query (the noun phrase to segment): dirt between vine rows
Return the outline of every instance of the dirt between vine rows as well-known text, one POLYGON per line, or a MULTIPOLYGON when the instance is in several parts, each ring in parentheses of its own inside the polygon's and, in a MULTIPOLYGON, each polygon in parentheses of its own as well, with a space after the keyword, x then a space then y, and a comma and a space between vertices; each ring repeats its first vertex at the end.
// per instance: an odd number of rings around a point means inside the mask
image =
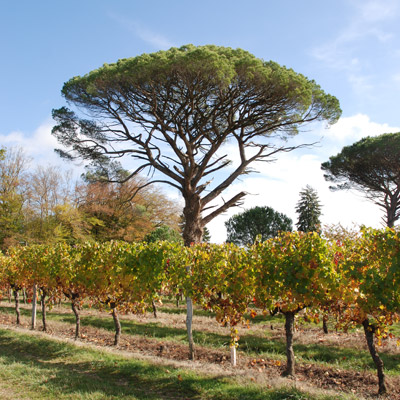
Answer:
MULTIPOLYGON (((376 374, 369 371, 362 372, 322 366, 323 365, 296 363, 296 378, 280 378, 286 364, 274 359, 251 358, 238 351, 238 363, 235 368, 230 365, 230 353, 226 351, 204 347, 196 345, 196 369, 204 373, 216 372, 232 376, 240 376, 245 380, 260 383, 269 388, 282 385, 285 380, 299 388, 318 388, 327 390, 354 394, 358 399, 376 397, 378 387, 376 374)), ((80 342, 91 344, 109 349, 113 348, 125 354, 141 355, 150 360, 162 360, 167 366, 169 361, 174 366, 180 366, 180 362, 185 362, 182 367, 188 367, 188 346, 176 342, 145 337, 138 335, 121 335, 120 346, 113 347, 114 334, 106 330, 89 326, 82 326, 80 342)), ((49 336, 66 339, 73 339, 75 335, 75 328, 73 324, 49 321, 49 336)), ((400 400, 400 377, 386 376, 390 394, 381 398, 393 400, 400 400)), ((0 313, 0 325, 10 327, 16 327, 14 315, 0 313)), ((26 317, 22 317, 21 328, 25 330, 30 328, 30 320, 26 317)), ((40 323, 37 330, 41 329, 40 323)))

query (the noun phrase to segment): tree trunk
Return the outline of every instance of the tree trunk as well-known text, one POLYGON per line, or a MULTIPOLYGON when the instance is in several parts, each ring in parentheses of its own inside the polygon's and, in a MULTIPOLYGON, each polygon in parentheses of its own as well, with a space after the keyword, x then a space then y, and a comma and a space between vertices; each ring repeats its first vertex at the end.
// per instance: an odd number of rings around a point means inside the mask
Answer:
POLYGON ((26 290, 27 289, 23 288, 23 300, 24 304, 27 304, 27 301, 26 290))
POLYGON ((176 298, 176 307, 179 308, 179 302, 182 301, 183 301, 183 294, 180 288, 178 295, 177 293, 176 298))
POLYGON ((181 289, 180 289, 178 294, 176 296, 176 305, 177 309, 179 306, 179 302, 181 301, 182 303, 183 299, 183 293, 181 289))
POLYGON ((329 333, 328 328, 327 321, 328 323, 328 316, 326 313, 323 317, 323 330, 324 334, 328 334, 329 333))
POLYGON ((285 323, 286 343, 286 347, 287 363, 285 371, 283 373, 284 376, 295 376, 295 359, 293 347, 294 324, 295 318, 295 312, 285 312, 285 323))
POLYGON ((185 223, 182 235, 184 242, 184 246, 190 247, 192 244, 201 243, 203 234, 203 227, 201 221, 201 204, 200 195, 191 193, 185 196, 185 206, 183 211, 185 223))
POLYGON ((152 304, 153 314, 156 319, 157 317, 157 310, 156 305, 154 299, 152 299, 152 304))
POLYGON ((79 306, 77 303, 76 299, 72 299, 71 303, 72 311, 74 312, 76 320, 75 339, 76 340, 79 338, 80 334, 80 319, 79 310, 79 306))
MULTIPOLYGON (((183 210, 183 213, 185 221, 184 229, 182 234, 185 246, 189 247, 194 244, 202 242, 203 228, 201 214, 202 209, 201 200, 199 194, 189 190, 183 194, 185 201, 185 206, 183 210)), ((189 359, 194 361, 195 355, 194 344, 192 331, 193 311, 193 306, 192 299, 186 296, 187 311, 186 322, 189 347, 189 359)), ((187 273, 190 274, 190 266, 186 266, 187 273)))
POLYGON ((31 324, 31 329, 34 330, 35 330, 36 326, 36 320, 37 302, 37 286, 38 285, 34 284, 33 289, 32 301, 31 324))
POLYGON ((19 291, 18 289, 14 289, 13 293, 14 293, 15 304, 16 318, 17 316, 16 323, 18 325, 20 325, 21 321, 19 320, 21 319, 20 316, 19 299, 19 291))
POLYGON ((121 330, 121 326, 118 314, 115 306, 113 307, 112 308, 112 314, 114 322, 115 328, 115 333, 114 346, 118 346, 120 341, 121 330))
MULTIPOLYGON (((398 218, 397 216, 398 204, 399 199, 398 198, 398 194, 396 195, 391 195, 389 200, 389 204, 386 205, 386 214, 387 219, 386 224, 387 222, 387 227, 392 228, 394 227, 394 225, 398 218)), ((385 202, 386 204, 386 200, 385 198, 385 202)))
POLYGON ((10 288, 8 291, 8 302, 11 303, 12 301, 12 291, 10 288))
POLYGON ((384 365, 376 349, 374 342, 374 330, 375 330, 374 326, 370 324, 368 319, 365 319, 362 324, 364 328, 364 331, 369 350, 377 370, 378 379, 379 385, 379 389, 378 393, 381 395, 387 393, 387 389, 385 381, 384 369, 384 365))
POLYGON ((45 300, 46 296, 46 290, 44 289, 42 289, 41 301, 42 315, 42 320, 43 326, 42 330, 45 332, 47 332, 47 328, 46 311, 46 304, 45 300))

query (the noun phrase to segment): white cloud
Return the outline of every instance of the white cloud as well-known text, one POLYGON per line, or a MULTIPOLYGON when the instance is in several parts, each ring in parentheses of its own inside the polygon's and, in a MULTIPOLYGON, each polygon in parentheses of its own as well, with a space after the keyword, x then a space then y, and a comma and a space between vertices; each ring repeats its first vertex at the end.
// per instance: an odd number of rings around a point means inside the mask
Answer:
POLYGON ((41 124, 32 134, 18 131, 7 133, 0 133, 0 141, 4 147, 21 147, 26 155, 33 160, 33 164, 48 165, 56 165, 61 166, 65 169, 79 169, 78 173, 82 173, 82 169, 69 163, 64 162, 54 151, 55 148, 59 148, 61 147, 56 138, 51 133, 53 123, 50 119, 41 124))
MULTIPOLYGON (((394 37, 393 33, 388 31, 388 22, 398 17, 399 11, 399 5, 398 1, 392 0, 372 0, 368 1, 358 0, 352 2, 356 11, 349 19, 350 23, 331 40, 318 46, 311 50, 312 56, 323 63, 326 67, 345 72, 349 83, 360 96, 364 96, 372 93, 373 85, 371 84, 373 77, 363 71, 368 68, 375 60, 370 61, 371 52, 362 52, 362 48, 366 46, 370 47, 370 42, 374 40, 383 43, 387 42, 394 37)), ((389 56, 394 56, 391 52, 389 56)))
POLYGON ((345 145, 350 144, 367 136, 375 136, 385 133, 400 132, 400 127, 392 127, 385 123, 383 124, 372 122, 368 116, 364 114, 357 114, 349 117, 342 117, 336 124, 331 127, 327 133, 326 138, 333 142, 339 142, 338 144, 342 146, 345 145))
POLYGON ((145 42, 149 44, 158 50, 163 49, 165 50, 175 46, 168 38, 163 35, 156 32, 143 25, 139 22, 134 20, 129 19, 123 16, 115 14, 110 14, 110 17, 123 27, 125 29, 131 32, 136 36, 137 36, 145 42))
MULTIPOLYGON (((331 155, 337 154, 343 146, 351 144, 367 136, 375 136, 383 133, 396 132, 400 131, 400 127, 392 127, 387 124, 379 124, 372 121, 367 115, 359 114, 353 116, 342 118, 327 131, 320 145, 311 149, 279 154, 276 163, 258 163, 256 168, 259 172, 232 185, 224 194, 225 200, 244 190, 250 194, 246 197, 242 208, 231 209, 224 215, 218 217, 208 225, 214 242, 223 242, 226 238, 226 231, 224 223, 229 217, 246 209, 256 206, 269 206, 289 216, 295 225, 297 218, 295 211, 301 189, 308 185, 317 190, 322 206, 323 215, 321 219, 323 224, 341 224, 348 227, 364 224, 369 226, 380 227, 383 214, 379 207, 364 198, 360 192, 340 191, 332 192, 329 188, 329 183, 325 181, 321 167, 321 163, 327 161, 331 155)), ((321 131, 316 131, 315 136, 321 135, 321 131)))
POLYGON ((389 19, 394 18, 399 8, 399 4, 397 0, 372 0, 368 1, 360 1, 355 4, 359 10, 361 19, 366 22, 370 23, 379 22, 383 22, 389 19))
POLYGON ((362 75, 350 72, 348 75, 348 81, 353 88, 355 93, 359 96, 361 97, 365 97, 374 98, 374 86, 372 83, 372 76, 366 75, 362 75))
MULTIPOLYGON (((287 159, 291 160, 299 154, 317 158, 325 161, 329 156, 337 153, 341 150, 343 146, 351 144, 367 136, 375 136, 385 133, 400 132, 400 127, 392 127, 385 123, 381 124, 371 121, 369 116, 360 113, 352 116, 340 118, 338 122, 327 129, 321 124, 317 124, 313 126, 313 130, 300 133, 286 143, 287 146, 294 146, 306 143, 316 143, 314 146, 288 153, 279 153, 271 158, 271 161, 276 160, 287 159)), ((239 164, 240 160, 237 147, 233 141, 222 148, 219 155, 227 154, 232 163, 225 171, 235 169, 239 164)), ((251 165, 252 169, 263 172, 272 179, 281 179, 278 177, 272 177, 269 171, 274 171, 275 162, 271 163, 266 163, 260 162, 251 165)), ((290 170, 289 163, 287 167, 281 164, 280 171, 290 170)), ((285 144, 281 142, 277 142, 277 144, 285 144)))
POLYGON ((398 73, 393 76, 393 80, 397 83, 400 83, 400 73, 398 73))
POLYGON ((336 48, 367 37, 372 37, 377 39, 380 41, 385 42, 393 37, 392 33, 386 31, 386 26, 385 25, 388 21, 393 20, 397 17, 399 9, 398 1, 394 0, 373 0, 367 1, 363 0, 359 0, 354 2, 356 12, 351 18, 349 24, 338 36, 334 41, 336 48))
POLYGON ((174 44, 165 37, 160 34, 154 32, 145 27, 144 27, 137 23, 136 28, 136 32, 139 37, 144 41, 150 44, 154 47, 158 49, 163 49, 165 50, 175 46, 174 45, 174 44))
POLYGON ((31 136, 24 133, 20 131, 14 131, 10 133, 6 133, 0 134, 1 141, 7 146, 20 146, 25 148, 25 151, 33 156, 40 154, 51 148, 53 149, 57 141, 51 134, 52 124, 50 121, 46 121, 35 130, 31 136))

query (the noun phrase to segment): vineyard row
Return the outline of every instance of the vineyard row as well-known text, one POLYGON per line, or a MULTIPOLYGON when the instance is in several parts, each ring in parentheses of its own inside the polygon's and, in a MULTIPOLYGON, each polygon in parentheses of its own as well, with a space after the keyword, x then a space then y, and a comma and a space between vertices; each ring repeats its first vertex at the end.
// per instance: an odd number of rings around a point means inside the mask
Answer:
POLYGON ((19 319, 18 303, 20 290, 38 289, 42 297, 42 310, 45 317, 46 302, 65 296, 69 299, 76 317, 76 337, 79 337, 79 308, 85 300, 111 308, 116 326, 116 345, 121 331, 117 312, 142 312, 161 296, 174 296, 182 294, 186 297, 189 358, 195 358, 194 345, 192 337, 192 301, 202 307, 215 313, 218 322, 231 328, 232 359, 236 357, 237 336, 235 326, 243 320, 246 313, 255 316, 258 311, 283 314, 285 318, 287 353, 286 375, 294 375, 293 331, 295 315, 304 309, 310 318, 316 319, 320 316, 333 315, 340 327, 347 328, 351 323, 363 326, 367 343, 377 369, 380 394, 387 391, 382 363, 374 345, 387 337, 387 329, 397 318, 400 307, 400 234, 392 229, 378 230, 364 229, 356 235, 343 234, 328 239, 314 233, 288 232, 245 249, 231 244, 199 244, 188 247, 166 242, 129 244, 124 242, 88 243, 72 246, 61 243, 54 245, 38 245, 10 248, 8 254, 0 256, 0 283, 3 290, 12 289, 16 298, 17 323, 19 319))

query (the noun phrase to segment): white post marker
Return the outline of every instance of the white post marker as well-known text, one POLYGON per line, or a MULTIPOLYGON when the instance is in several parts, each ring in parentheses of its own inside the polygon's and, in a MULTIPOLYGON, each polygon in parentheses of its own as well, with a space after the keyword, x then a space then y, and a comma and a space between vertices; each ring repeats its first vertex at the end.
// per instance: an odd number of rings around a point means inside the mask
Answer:
POLYGON ((230 345, 231 359, 231 364, 234 368, 237 364, 237 350, 236 350, 238 346, 238 332, 236 328, 232 327, 231 328, 231 341, 230 345))

